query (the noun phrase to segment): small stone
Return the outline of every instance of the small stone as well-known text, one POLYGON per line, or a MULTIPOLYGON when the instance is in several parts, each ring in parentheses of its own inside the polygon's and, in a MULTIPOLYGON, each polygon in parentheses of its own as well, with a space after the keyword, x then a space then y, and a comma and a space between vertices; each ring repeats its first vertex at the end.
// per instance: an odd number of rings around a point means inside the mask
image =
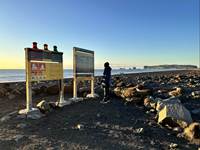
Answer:
POLYGON ((7 114, 10 116, 14 116, 17 115, 18 111, 14 111, 7 114))
POLYGON ((137 130, 136 128, 136 133, 143 133, 144 132, 144 128, 138 128, 137 130))
POLYGON ((85 125, 79 124, 77 124, 76 129, 81 130, 83 130, 84 126, 85 125))
POLYGON ((153 113, 157 111, 154 109, 150 109, 150 113, 151 112, 153 113))
POLYGON ((27 117, 26 114, 19 114, 21 115, 17 115, 17 119, 25 119, 27 117))
POLYGON ((114 132, 115 131, 111 130, 110 129, 109 134, 113 134, 114 132))
POLYGON ((168 146, 172 149, 179 147, 178 146, 178 144, 174 143, 172 143, 168 146))
POLYGON ((108 128, 110 126, 107 124, 105 124, 105 128, 108 128))
POLYGON ((20 140, 25 136, 23 135, 15 135, 14 138, 15 141, 18 142, 20 141, 18 140, 20 140))
POLYGON ((17 125, 17 128, 21 128, 22 129, 28 126, 26 125, 28 124, 23 123, 21 123, 17 125))
POLYGON ((195 91, 190 94, 194 97, 192 98, 200 98, 200 91, 195 91))
POLYGON ((177 136, 179 138, 183 138, 184 137, 183 133, 178 133, 177 136))
POLYGON ((57 108, 57 106, 55 102, 49 102, 49 104, 50 108, 55 109, 57 108))
POLYGON ((99 118, 101 116, 100 113, 97 113, 97 117, 99 118))
POLYGON ((96 93, 92 94, 87 94, 86 97, 89 98, 95 98, 93 99, 98 98, 99 98, 99 95, 96 93))
POLYGON ((98 127, 101 123, 100 122, 96 122, 96 124, 98 127))
POLYGON ((29 144, 26 144, 25 147, 24 145, 22 149, 24 150, 37 149, 41 149, 39 150, 43 149, 47 149, 47 148, 43 146, 39 143, 33 143, 29 144))
POLYGON ((115 138, 119 138, 119 135, 118 134, 114 134, 113 137, 115 138))
POLYGON ((3 87, 0 87, 0 96, 5 96, 7 92, 7 89, 3 87))
POLYGON ((11 117, 8 115, 3 116, 0 120, 2 122, 4 122, 10 119, 11 117))
POLYGON ((155 142, 153 141, 150 142, 151 145, 155 145, 155 142))
POLYGON ((120 128, 120 126, 119 125, 115 125, 115 129, 119 130, 120 128))
POLYGON ((8 96, 9 100, 11 100, 15 98, 15 95, 10 93, 8 96))
POLYGON ((196 115, 199 114, 200 114, 200 109, 198 108, 199 109, 195 109, 191 111, 191 113, 196 115))
POLYGON ((151 122, 149 122, 148 125, 151 126, 154 124, 151 122))
POLYGON ((39 119, 44 116, 38 109, 34 109, 36 110, 30 112, 27 114, 27 118, 32 119, 39 119))
POLYGON ((178 132, 182 132, 182 129, 180 127, 176 127, 172 129, 174 130, 172 131, 178 132))
POLYGON ((147 114, 148 114, 152 113, 149 111, 144 112, 147 114))

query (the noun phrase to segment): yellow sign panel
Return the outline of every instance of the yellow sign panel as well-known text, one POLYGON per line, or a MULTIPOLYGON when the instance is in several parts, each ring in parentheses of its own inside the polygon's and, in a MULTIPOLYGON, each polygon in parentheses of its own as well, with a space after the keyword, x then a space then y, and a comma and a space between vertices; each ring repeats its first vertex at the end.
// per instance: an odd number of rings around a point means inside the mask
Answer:
POLYGON ((50 51, 37 49, 29 48, 25 48, 26 54, 26 61, 27 73, 26 73, 29 81, 37 81, 54 80, 59 80, 63 79, 63 53, 59 52, 50 51))
POLYGON ((52 63, 44 62, 46 63, 36 62, 30 62, 29 69, 30 71, 29 76, 29 80, 32 81, 36 81, 53 80, 58 80, 63 78, 63 72, 62 63, 52 63))

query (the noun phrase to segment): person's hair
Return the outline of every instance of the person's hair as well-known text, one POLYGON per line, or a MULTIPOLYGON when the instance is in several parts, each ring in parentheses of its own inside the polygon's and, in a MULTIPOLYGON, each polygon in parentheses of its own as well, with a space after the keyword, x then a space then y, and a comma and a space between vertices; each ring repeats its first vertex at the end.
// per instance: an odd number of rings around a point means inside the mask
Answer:
POLYGON ((109 67, 109 62, 105 62, 107 63, 104 63, 104 67, 109 67))

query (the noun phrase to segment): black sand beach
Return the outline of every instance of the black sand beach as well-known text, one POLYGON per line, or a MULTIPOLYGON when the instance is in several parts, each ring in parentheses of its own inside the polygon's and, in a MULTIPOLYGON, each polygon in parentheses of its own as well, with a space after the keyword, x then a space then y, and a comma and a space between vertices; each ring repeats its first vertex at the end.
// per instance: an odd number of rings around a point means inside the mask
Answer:
MULTIPOLYGON (((141 96, 137 96, 138 102, 133 101, 129 102, 120 97, 116 96, 114 92, 112 93, 111 102, 104 105, 99 103, 102 97, 102 90, 98 84, 102 77, 96 79, 96 91, 100 96, 100 98, 94 99, 89 99, 58 109, 53 109, 38 120, 34 120, 23 118, 17 115, 18 110, 25 108, 25 83, 8 83, 0 84, 0 149, 5 150, 21 149, 25 150, 34 149, 46 149, 50 150, 71 149, 149 149, 153 150, 158 149, 189 149, 198 149, 199 145, 198 140, 194 142, 180 136, 179 132, 173 130, 157 123, 156 112, 152 112, 144 106, 144 101, 145 97, 141 96)), ((169 96, 164 94, 159 95, 156 91, 161 90, 172 91, 177 87, 181 88, 183 92, 178 97, 183 105, 191 112, 200 108, 200 97, 192 97, 191 93, 194 91, 200 91, 200 70, 183 70, 181 71, 174 71, 160 72, 119 75, 113 76, 113 84, 112 91, 117 87, 122 89, 142 85, 146 89, 150 89, 149 96, 164 98, 169 96)), ((33 100, 34 106, 43 99, 47 101, 54 101, 58 99, 58 91, 55 82, 46 82, 38 84, 33 87, 33 100)), ((65 99, 72 97, 72 79, 66 79, 65 99)), ((79 96, 85 96, 89 91, 87 87, 89 83, 80 83, 86 87, 79 90, 79 96)), ((200 113, 191 113, 193 122, 200 122, 200 113)))

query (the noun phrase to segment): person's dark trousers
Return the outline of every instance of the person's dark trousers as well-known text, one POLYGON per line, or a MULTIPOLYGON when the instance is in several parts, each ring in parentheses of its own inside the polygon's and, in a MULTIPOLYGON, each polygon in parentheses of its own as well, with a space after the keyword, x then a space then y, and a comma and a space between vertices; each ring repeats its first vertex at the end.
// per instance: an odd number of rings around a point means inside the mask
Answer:
POLYGON ((108 100, 110 98, 109 87, 111 87, 107 84, 104 88, 104 98, 108 100))

